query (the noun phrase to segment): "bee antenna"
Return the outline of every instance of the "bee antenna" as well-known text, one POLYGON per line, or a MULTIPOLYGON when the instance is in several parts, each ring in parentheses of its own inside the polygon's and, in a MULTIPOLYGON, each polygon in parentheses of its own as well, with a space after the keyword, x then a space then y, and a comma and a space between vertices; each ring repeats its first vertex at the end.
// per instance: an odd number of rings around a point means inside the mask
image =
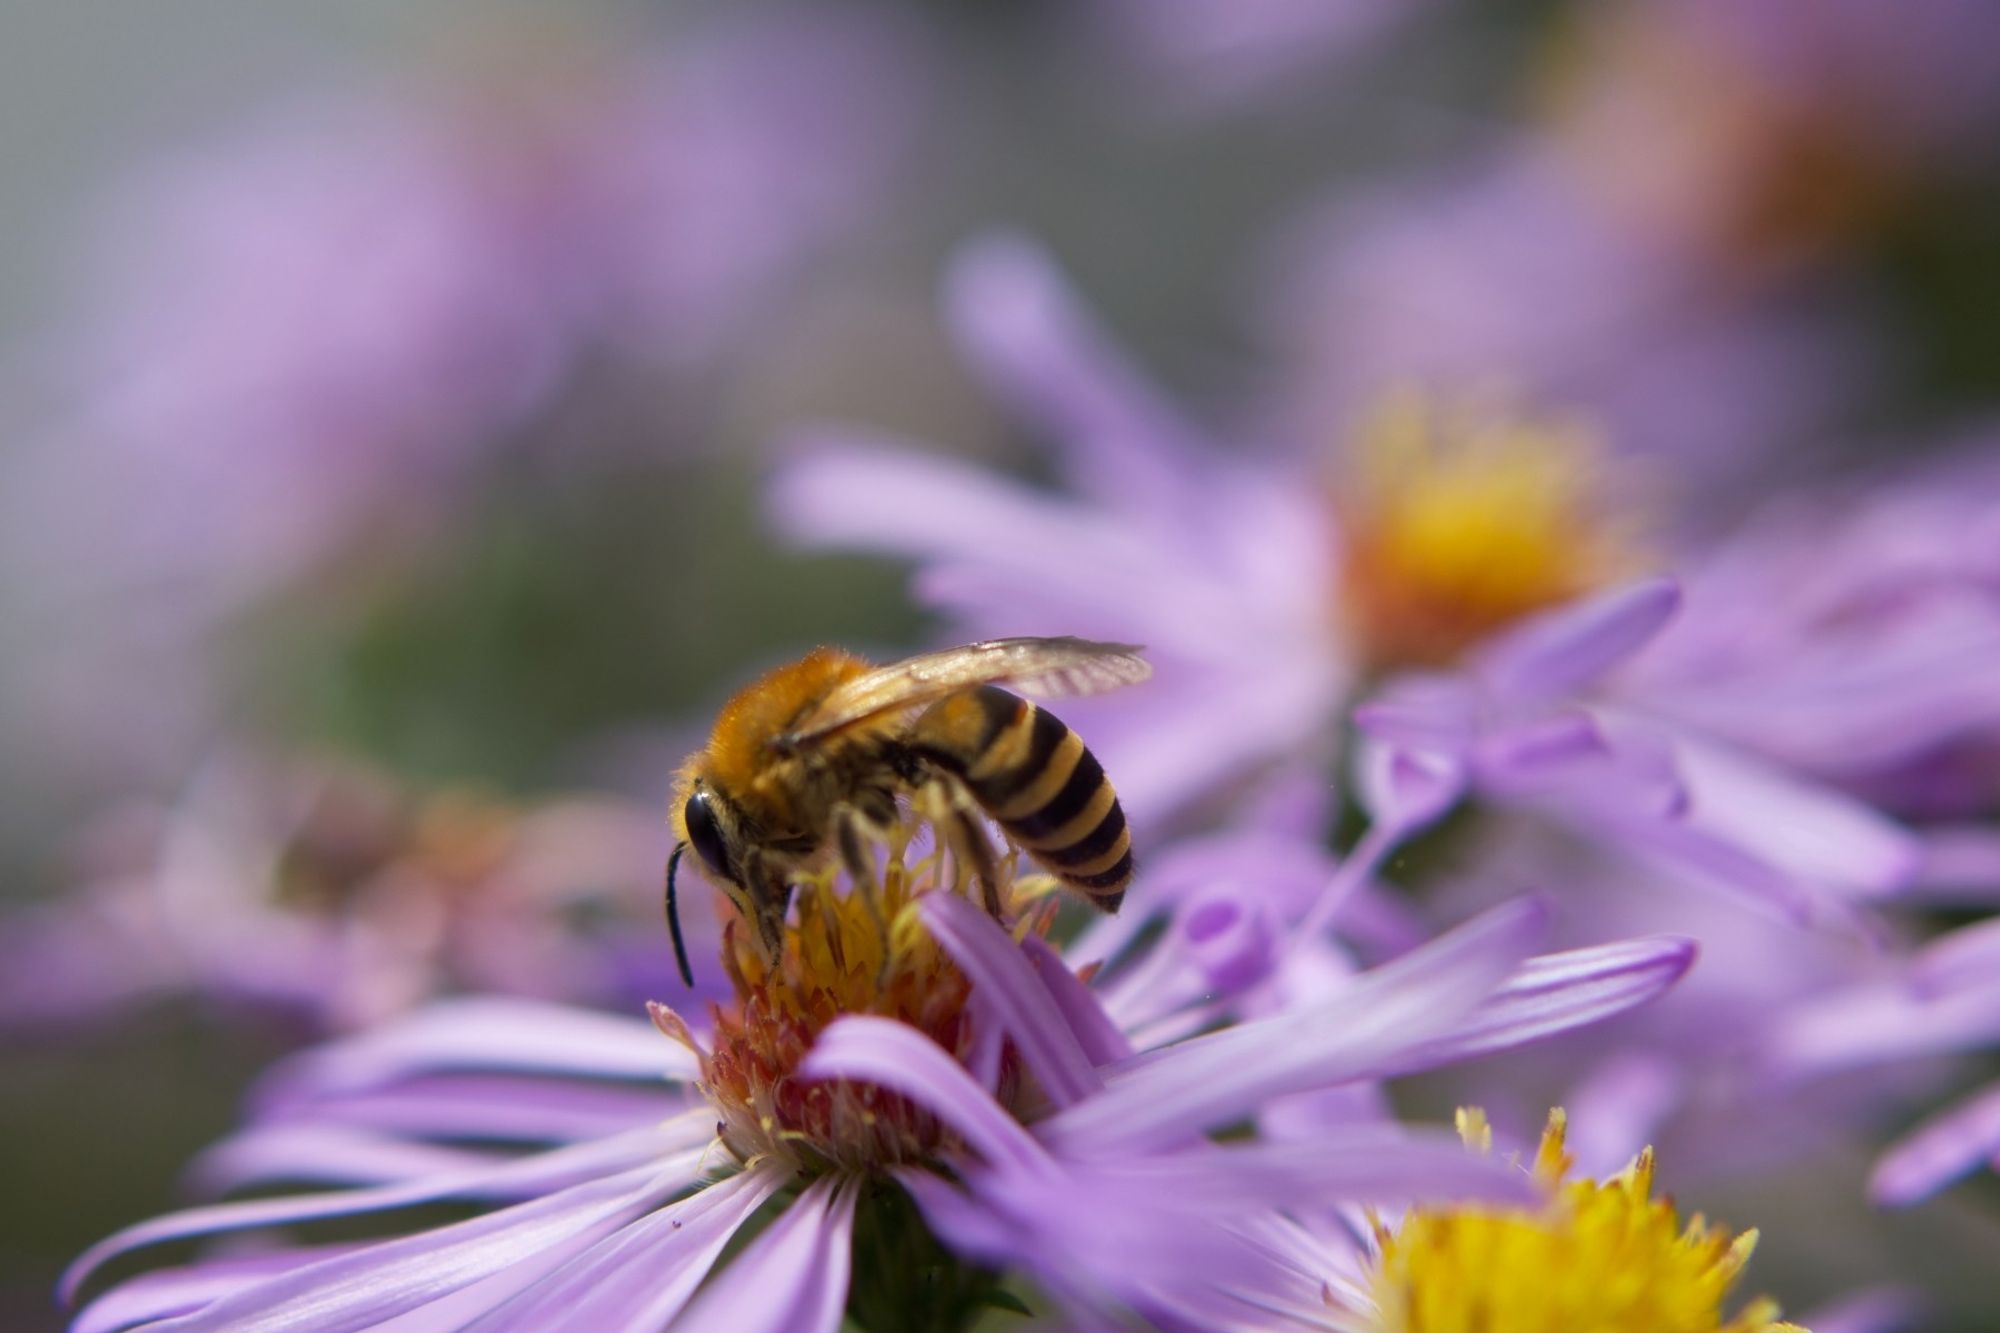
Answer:
POLYGON ((684 841, 676 843, 666 867, 664 903, 666 919, 669 926, 679 974, 684 984, 691 989, 694 983, 677 910, 676 879, 678 865, 688 844, 684 841))

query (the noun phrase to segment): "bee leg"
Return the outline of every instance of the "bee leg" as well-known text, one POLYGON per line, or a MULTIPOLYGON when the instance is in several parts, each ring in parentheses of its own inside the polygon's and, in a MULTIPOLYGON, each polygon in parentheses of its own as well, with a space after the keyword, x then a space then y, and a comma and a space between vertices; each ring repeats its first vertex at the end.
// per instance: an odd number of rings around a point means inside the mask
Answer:
POLYGON ((835 832, 838 851, 850 881, 850 891, 860 896, 875 928, 882 948, 882 961, 877 978, 878 986, 885 984, 891 951, 889 929, 879 898, 879 888, 874 857, 862 832, 863 816, 852 807, 842 807, 835 816, 835 832))
POLYGON ((986 909, 996 920, 1003 919, 1003 909, 999 898, 996 866, 993 852, 984 832, 972 814, 960 806, 954 806, 949 817, 949 836, 956 854, 970 866, 979 881, 986 909))
POLYGON ((750 885, 748 896, 752 910, 749 915, 754 926, 761 954, 768 965, 775 966, 782 955, 785 918, 789 907, 790 885, 783 868, 761 857, 753 859, 747 868, 750 885))

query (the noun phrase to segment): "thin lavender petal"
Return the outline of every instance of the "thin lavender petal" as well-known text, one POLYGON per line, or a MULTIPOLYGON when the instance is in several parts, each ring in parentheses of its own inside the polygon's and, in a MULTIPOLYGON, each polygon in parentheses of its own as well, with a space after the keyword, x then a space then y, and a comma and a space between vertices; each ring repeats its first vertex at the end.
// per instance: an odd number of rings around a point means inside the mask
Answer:
POLYGON ((1517 702, 1537 702, 1561 698, 1594 681, 1636 653, 1662 629, 1677 611, 1681 598, 1679 585, 1668 578, 1635 584, 1545 613, 1509 632, 1482 656, 1479 671, 1489 688, 1501 698, 1517 702))
POLYGON ((369 1328, 488 1278, 508 1273, 522 1287, 653 1207, 679 1187, 677 1182, 662 1183, 653 1169, 643 1166, 465 1221, 370 1246, 289 1271, 227 1296, 197 1313, 162 1326, 180 1333, 210 1330, 249 1333, 297 1329, 308 1318, 314 1328, 328 1331, 369 1328))
POLYGON ((516 1159, 511 1156, 398 1139, 345 1127, 308 1124, 281 1124, 248 1129, 202 1152, 189 1167, 188 1180, 197 1194, 218 1195, 253 1184, 286 1182, 328 1185, 369 1185, 418 1180, 488 1168, 516 1159))
POLYGON ((107 1290, 80 1311, 70 1326, 70 1333, 104 1333, 194 1312, 227 1295, 278 1273, 356 1248, 353 1244, 280 1250, 252 1255, 207 1258, 192 1266, 146 1272, 107 1290))
POLYGON ((1071 971, 1061 956, 1040 939, 1031 936, 1022 943, 1029 961, 1092 1065, 1103 1065, 1127 1058, 1134 1053, 1131 1044, 1112 1021, 1094 994, 1071 971))
POLYGON ((1545 928, 1546 909, 1530 899, 1493 910, 1395 962, 1358 979, 1333 1001, 1200 1037, 1139 1057, 1107 1075, 1107 1091, 1050 1119, 1039 1129, 1043 1140, 1072 1153, 1160 1146, 1252 1113, 1269 1097, 1369 1076, 1395 1065, 1409 1048, 1445 1035, 1514 968, 1545 928))
POLYGON ((925 894, 919 909, 934 938, 971 980, 973 997, 1011 1039, 1038 1083, 1058 1107, 1071 1105, 1101 1090, 1102 1081, 1049 993, 1010 936, 989 915, 955 893, 925 894))
POLYGON ((1875 1287, 1845 1295, 1832 1303, 1815 1309, 1796 1322, 1799 1327, 1814 1333, 1916 1333, 1932 1323, 1932 1314, 1921 1294, 1913 1290, 1891 1287, 1875 1287))
POLYGON ((839 1327, 847 1298, 855 1207, 859 1186, 824 1176, 812 1185, 705 1289, 687 1312, 685 1321, 690 1328, 726 1329, 743 1333, 832 1333, 839 1327))
POLYGON ((1534 1203, 1542 1195, 1533 1178, 1511 1162, 1468 1151, 1455 1135, 1445 1132, 1350 1128, 1328 1132, 1309 1143, 1200 1144, 1187 1151, 1108 1161, 1095 1168, 1109 1180, 1154 1185, 1193 1208, 1249 1213, 1301 1205, 1323 1205, 1336 1200, 1375 1204, 1400 1204, 1420 1200, 1475 1199, 1504 1203, 1534 1203))
POLYGON ((1877 1163, 1869 1183, 1869 1196, 1879 1204, 1899 1207, 1917 1203, 2000 1155, 2000 1085, 1993 1085, 1946 1112, 1928 1120, 1892 1145, 1877 1163))
POLYGON ((1922 831, 1923 859, 1911 888, 1926 901, 1991 905, 2000 903, 2000 832, 1985 826, 1928 827, 1922 831))
POLYGON ((259 1090, 259 1100, 265 1107, 331 1092, 379 1086, 423 1074, 464 1070, 517 1072, 631 1080, 692 1079, 699 1074, 692 1053, 666 1040, 646 1021, 531 1000, 483 998, 440 1002, 387 1027, 308 1052, 279 1066, 259 1090))
POLYGON ((2000 1039, 2000 983, 1983 990, 1954 991, 1935 996, 1922 996, 1903 983, 1878 983, 1856 986, 1796 1005, 1773 1022, 1765 1044, 1765 1068, 1777 1078, 1809 1076, 1886 1060, 1895 1060, 1978 1047, 2000 1039))
POLYGON ((699 1096, 690 1089, 651 1089, 532 1078, 445 1076, 277 1107, 265 1119, 267 1123, 283 1123, 294 1118, 349 1125, 408 1136, 499 1140, 513 1142, 574 1142, 608 1135, 642 1124, 663 1121, 688 1109, 699 1096))
POLYGON ((1950 932, 1929 943, 1912 962, 1910 974, 1912 983, 1927 996, 1955 990, 1991 988, 2000 976, 2000 918, 1993 918, 1950 932))
POLYGON ((972 368, 1002 397, 1063 448, 1068 471, 1084 489, 1119 503, 1141 498, 1171 503, 1185 494, 1189 457, 1200 454, 1199 433, 1096 323, 1053 260, 1037 244, 1015 235, 993 234, 969 242, 954 256, 945 282, 945 316, 972 368))
POLYGON ((1922 844, 1906 828, 1862 803, 1828 788, 1804 782, 1750 755, 1680 736, 1674 742, 1674 761, 1691 796, 1690 822, 1708 833, 1743 848, 1799 880, 1843 893, 1872 895, 1898 891, 1916 878, 1922 859, 1922 844))
POLYGON ((883 1086, 912 1099, 953 1128, 989 1162, 1017 1169, 1039 1169, 1046 1160, 1040 1148, 947 1053, 924 1035, 898 1021, 868 1016, 848 1016, 837 1020, 822 1032, 797 1072, 803 1081, 840 1078, 883 1086))
POLYGON ((1570 1115, 1567 1147, 1576 1161, 1579 1174, 1599 1177, 1616 1173, 1646 1144, 1656 1141, 1663 1124, 1688 1095, 1687 1076, 1675 1060, 1639 1050, 1615 1053, 1574 1088, 1566 1100, 1570 1115))
POLYGON ((659 1157, 659 1132, 650 1127, 590 1143, 569 1146, 491 1167, 422 1181, 365 1189, 260 1199, 192 1208, 136 1224, 97 1243, 72 1263, 63 1276, 59 1290, 64 1301, 73 1301, 78 1288, 102 1263, 131 1250, 169 1240, 302 1221, 386 1210, 439 1199, 508 1197, 540 1190, 565 1189, 597 1177, 632 1169, 659 1157))
POLYGON ((785 1171, 774 1167, 740 1173, 646 1216, 614 1233, 568 1264, 468 1327, 468 1333, 525 1333, 559 1327, 600 1330, 664 1328, 678 1316, 735 1233, 787 1179, 785 1171))
POLYGON ((1674 937, 1651 937, 1537 957, 1526 962, 1447 1035, 1409 1050, 1387 1070, 1398 1075, 1450 1064, 1540 1040, 1620 1014, 1656 998, 1680 980, 1694 963, 1698 949, 1692 940, 1674 937))
POLYGON ((1461 755, 1389 744, 1365 735, 1361 740, 1356 761, 1358 797, 1373 823, 1407 834, 1429 825, 1458 803, 1467 789, 1469 770, 1461 755))

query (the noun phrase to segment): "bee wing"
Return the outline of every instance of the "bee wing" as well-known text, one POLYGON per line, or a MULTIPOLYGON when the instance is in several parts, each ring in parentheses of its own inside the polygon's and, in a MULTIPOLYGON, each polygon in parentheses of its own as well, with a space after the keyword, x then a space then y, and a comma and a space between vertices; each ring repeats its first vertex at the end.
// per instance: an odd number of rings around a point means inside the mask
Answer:
POLYGON ((912 657, 863 674, 839 685, 795 728, 793 742, 808 741, 885 712, 925 704, 976 685, 1006 683, 1030 696, 1059 697, 1091 694, 1141 682, 1151 675, 1151 666, 1138 656, 1139 646, 1090 641, 1072 637, 1021 637, 986 641, 912 657))

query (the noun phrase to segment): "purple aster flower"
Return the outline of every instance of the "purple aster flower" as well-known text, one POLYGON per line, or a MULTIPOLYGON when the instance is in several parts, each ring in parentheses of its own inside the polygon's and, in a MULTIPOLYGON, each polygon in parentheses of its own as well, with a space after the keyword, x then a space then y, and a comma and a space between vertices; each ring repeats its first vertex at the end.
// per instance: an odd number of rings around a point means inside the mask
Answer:
POLYGON ((1526 419, 1477 404, 1396 399, 1347 445, 1333 483, 1289 457, 1223 447, 1166 401, 1107 340, 1041 254, 1016 240, 990 240, 964 252, 947 282, 946 308, 974 369, 1053 442, 1070 494, 1059 496, 853 430, 813 434, 776 480, 773 504, 780 529, 810 541, 856 545, 916 557, 919 598, 950 613, 964 635, 1074 631, 1147 644, 1156 678, 1131 707, 1076 709, 1139 823, 1155 822, 1229 783, 1302 763, 1332 769, 1346 709, 1372 680, 1417 667, 1466 669, 1481 644, 1569 603, 1583 623, 1529 633, 1451 686, 1424 684, 1432 706, 1464 715, 1425 722, 1460 734, 1402 748, 1406 766, 1435 763, 1507 720, 1496 745, 1526 747, 1520 755, 1483 754, 1486 777, 1561 782, 1566 796, 1637 817, 1689 855, 1713 852, 1781 896, 1788 877, 1856 879, 1877 890, 1908 881, 1917 852, 1876 815, 1721 737, 1639 693, 1586 718, 1558 703, 1652 642, 1677 599, 1661 584, 1622 611, 1588 600, 1652 564, 1581 428, 1572 423, 1526 419), (1827 822, 1781 847, 1762 819, 1778 807, 1827 822), (1689 818, 1688 783, 1706 789, 1689 818), (1868 856, 1850 863, 1847 847, 1865 842, 1868 856), (1519 678, 1481 684, 1490 670, 1519 678))
MULTIPOLYGON (((461 1002, 296 1058, 266 1084, 253 1125, 198 1165, 210 1188, 302 1180, 351 1188, 198 1207, 115 1235, 80 1260, 65 1285, 70 1294, 108 1259, 171 1238, 226 1235, 449 1198, 494 1206, 470 1219, 375 1243, 261 1245, 115 1285, 81 1311, 79 1329, 110 1330, 160 1318, 171 1327, 352 1326, 405 1318, 498 1328, 544 1326, 553 1318, 600 1327, 835 1328, 850 1301, 866 1301, 885 1244, 912 1242, 888 1221, 906 1196, 949 1253, 1031 1277, 1069 1321, 1092 1325, 1135 1315, 1168 1326, 1326 1326, 1325 1286, 1337 1253, 1285 1216, 1291 1205, 1461 1197, 1528 1202, 1536 1191, 1520 1173, 1377 1119, 1305 1142, 1213 1141, 1208 1132, 1247 1120, 1273 1098, 1447 1062, 1607 1017, 1659 994, 1689 965, 1684 941, 1634 941, 1622 956, 1526 958, 1544 923, 1534 903, 1513 903, 1293 1009, 1138 1051, 1044 939, 1047 885, 1008 885, 1022 924, 1010 933, 950 889, 964 876, 896 851, 866 898, 837 892, 831 871, 801 884, 781 956, 768 968, 732 924, 721 937, 736 997, 694 1023, 654 1005, 656 1026, 517 1003, 461 1002), (711 1271, 738 1229, 774 1207, 777 1215, 720 1272, 711 1271), (524 1156, 494 1152, 498 1143, 547 1145, 524 1156)), ((906 1261, 877 1299, 914 1299, 906 1261)))
MULTIPOLYGON (((1619 213, 1548 142, 1529 138, 1504 142, 1445 173, 1345 189, 1286 224, 1270 248, 1259 304, 1262 327, 1284 365, 1275 412, 1287 437, 1315 445, 1365 415, 1382 393, 1415 384, 1439 390, 1496 384, 1528 401, 1559 404, 1598 423, 1607 451, 1673 470, 1672 482, 1720 503, 1729 495, 1718 483, 1756 474, 1781 448, 1823 428, 1866 387, 1873 371, 1857 324, 1819 303, 1773 301, 1706 277, 1699 257, 1619 213)), ((1676 529, 1679 515, 1650 514, 1654 523, 1676 529)))
POLYGON ((120 1018, 139 1005, 188 994, 237 1010, 289 1016, 319 1030, 365 1026, 450 989, 492 990, 582 1001, 631 1003, 667 976, 617 941, 633 935, 632 904, 653 904, 667 833, 656 812, 612 798, 579 796, 525 807, 465 788, 417 793, 358 763, 323 760, 268 761, 240 755, 211 762, 170 811, 131 812, 101 853, 97 878, 63 899, 0 923, 6 1026, 28 1032, 120 1018))

